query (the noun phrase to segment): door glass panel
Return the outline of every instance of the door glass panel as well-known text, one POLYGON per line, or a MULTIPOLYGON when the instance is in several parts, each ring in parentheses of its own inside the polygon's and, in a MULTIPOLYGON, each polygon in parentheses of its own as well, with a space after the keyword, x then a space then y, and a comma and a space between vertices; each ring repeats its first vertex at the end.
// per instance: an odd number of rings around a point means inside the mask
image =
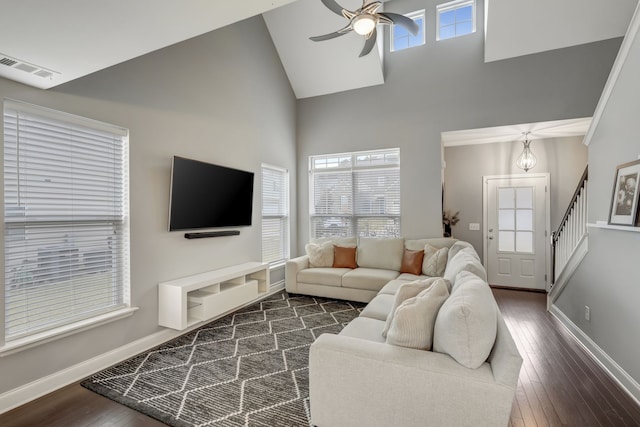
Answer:
POLYGON ((516 234, 516 252, 523 253, 533 253, 533 232, 524 232, 518 231, 516 234))
POLYGON ((515 248, 515 233, 512 231, 499 231, 498 236, 499 236, 498 241, 498 250, 501 252, 514 252, 515 248))
POLYGON ((516 208, 521 209, 533 209, 533 187, 520 187, 516 189, 516 208))
POLYGON ((516 210, 516 225, 515 229, 519 231, 533 231, 533 210, 516 210))
POLYGON ((511 209, 515 208, 514 192, 514 188, 498 188, 498 209, 511 209))
POLYGON ((498 227, 499 230, 515 230, 515 211, 512 209, 505 209, 503 210, 499 210, 498 227))

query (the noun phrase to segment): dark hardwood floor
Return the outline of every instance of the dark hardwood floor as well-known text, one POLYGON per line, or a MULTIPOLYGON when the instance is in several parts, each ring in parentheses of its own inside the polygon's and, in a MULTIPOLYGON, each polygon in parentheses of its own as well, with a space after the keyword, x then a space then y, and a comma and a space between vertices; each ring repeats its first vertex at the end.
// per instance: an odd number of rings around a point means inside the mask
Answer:
MULTIPOLYGON (((556 319, 546 312, 546 294, 502 289, 494 289, 494 294, 523 358, 523 364, 510 422, 511 427, 548 426, 640 426, 640 409, 590 358, 556 319)), ((89 426, 160 426, 165 425, 83 388, 78 384, 74 384, 1 415, 0 427, 35 426, 70 427, 89 426)))
POLYGON ((514 427, 527 426, 640 426, 640 408, 591 358, 560 323, 546 311, 546 294, 494 288, 494 294, 523 359, 516 396, 509 425, 514 427))

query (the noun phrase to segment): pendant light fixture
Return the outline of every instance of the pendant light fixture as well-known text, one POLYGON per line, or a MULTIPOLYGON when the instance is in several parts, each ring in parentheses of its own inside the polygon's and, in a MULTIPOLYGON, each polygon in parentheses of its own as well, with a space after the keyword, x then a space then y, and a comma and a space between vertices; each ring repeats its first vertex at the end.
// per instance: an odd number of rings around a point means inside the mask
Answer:
POLYGON ((530 148, 530 144, 531 142, 528 138, 529 132, 523 132, 524 138, 523 143, 524 147, 522 152, 518 158, 516 162, 517 166, 522 169, 526 172, 531 169, 536 165, 537 160, 530 148))

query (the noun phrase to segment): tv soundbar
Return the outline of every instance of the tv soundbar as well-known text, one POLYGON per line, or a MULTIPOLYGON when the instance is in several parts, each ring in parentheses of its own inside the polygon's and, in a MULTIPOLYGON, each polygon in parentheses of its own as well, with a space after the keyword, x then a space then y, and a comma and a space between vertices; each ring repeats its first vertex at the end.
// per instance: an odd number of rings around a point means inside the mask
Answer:
POLYGON ((184 237, 187 239, 191 239, 206 238, 213 237, 232 236, 241 234, 239 230, 224 230, 226 231, 203 232, 185 233, 184 237))

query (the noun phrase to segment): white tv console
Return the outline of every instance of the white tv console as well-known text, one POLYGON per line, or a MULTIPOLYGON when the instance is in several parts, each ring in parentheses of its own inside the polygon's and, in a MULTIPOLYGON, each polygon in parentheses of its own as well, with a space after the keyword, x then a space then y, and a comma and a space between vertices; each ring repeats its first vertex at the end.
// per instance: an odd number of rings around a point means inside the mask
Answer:
POLYGON ((267 293, 269 289, 269 270, 268 263, 252 262, 242 264, 159 283, 159 325, 180 330, 213 318, 252 301, 267 293))

